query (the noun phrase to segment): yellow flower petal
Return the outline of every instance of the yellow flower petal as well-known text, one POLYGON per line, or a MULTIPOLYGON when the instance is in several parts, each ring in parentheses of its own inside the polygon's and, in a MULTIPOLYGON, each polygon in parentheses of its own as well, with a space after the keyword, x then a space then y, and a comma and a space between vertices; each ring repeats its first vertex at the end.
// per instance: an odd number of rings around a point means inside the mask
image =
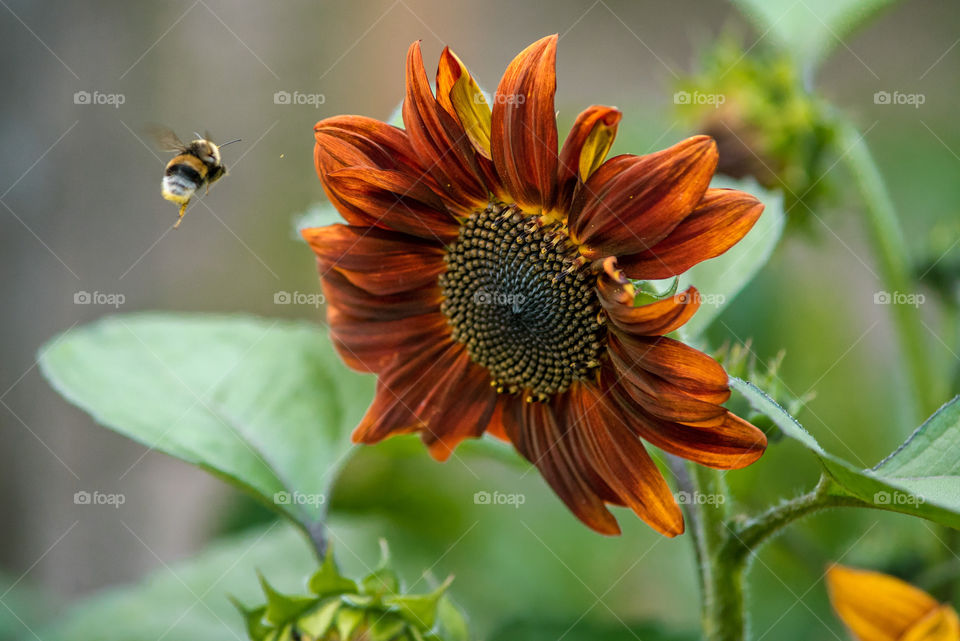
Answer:
POLYGON ((960 641, 960 621, 955 610, 948 605, 943 605, 911 628, 905 633, 900 641, 960 641))
MULTIPOLYGON (((837 613, 858 641, 906 641, 905 634, 940 608, 940 604, 928 594, 898 579, 881 573, 859 570, 835 564, 829 569, 826 577, 832 604, 837 613)), ((910 637, 910 641, 920 641, 923 637, 910 637)), ((938 641, 942 637, 931 637, 938 641)))
POLYGON ((603 162, 613 143, 616 134, 619 117, 619 112, 616 112, 616 116, 612 125, 602 119, 598 119, 583 145, 580 155, 579 164, 580 179, 585 182, 603 162))
POLYGON ((445 48, 441 56, 437 76, 437 100, 449 112, 457 117, 476 151, 487 158, 491 159, 491 110, 485 97, 465 66, 449 48, 445 48))

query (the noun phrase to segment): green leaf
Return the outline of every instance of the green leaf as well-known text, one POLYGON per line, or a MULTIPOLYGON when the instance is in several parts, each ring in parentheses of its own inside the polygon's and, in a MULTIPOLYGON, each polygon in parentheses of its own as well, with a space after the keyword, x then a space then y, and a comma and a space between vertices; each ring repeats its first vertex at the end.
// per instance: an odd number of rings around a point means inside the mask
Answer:
POLYGON ((267 601, 264 617, 266 621, 276 626, 280 625, 295 618, 308 609, 316 602, 315 598, 296 595, 286 595, 273 588, 263 576, 258 573, 261 586, 267 601))
POLYGON ((445 595, 440 599, 437 608, 437 614, 443 633, 443 638, 447 641, 469 641, 469 630, 467 622, 461 610, 455 606, 449 596, 445 595))
POLYGON ((324 330, 313 325, 237 316, 139 314, 111 317, 62 334, 41 349, 40 366, 47 379, 67 399, 92 415, 98 422, 145 445, 205 469, 237 485, 308 529, 324 517, 328 491, 350 448, 349 436, 373 392, 373 378, 349 372, 335 353, 324 330))
MULTIPOLYGON (((291 591, 302 585, 303 569, 316 563, 311 549, 299 530, 278 520, 271 525, 214 544, 189 561, 157 570, 136 585, 114 588, 85 600, 70 609, 54 626, 36 631, 44 641, 156 641, 161 638, 185 641, 235 641, 246 638, 245 617, 240 615, 227 597, 228 593, 241 603, 260 603, 263 599, 256 573, 257 568, 268 569, 273 583, 291 591)), ((36 639, 31 635, 24 635, 24 639, 36 639)))
POLYGON ((824 450, 814 438, 785 410, 759 388, 741 379, 730 378, 731 387, 740 392, 755 410, 769 417, 782 431, 784 435, 797 441, 816 455, 839 489, 835 494, 852 496, 875 508, 917 516, 955 528, 960 528, 960 398, 950 401, 915 431, 897 451, 874 468, 864 470, 824 450))
POLYGON ((311 592, 321 598, 328 596, 357 592, 357 586, 355 582, 341 575, 334 558, 333 551, 333 543, 327 545, 326 555, 321 566, 314 575, 310 578, 308 586, 311 592))
POLYGON ((439 602, 454 578, 450 577, 432 593, 421 595, 409 595, 395 596, 384 600, 385 604, 394 608, 412 625, 423 630, 428 630, 432 628, 436 621, 439 602))
POLYGON ((764 203, 765 209, 756 224, 744 238, 727 252, 716 258, 702 262, 681 275, 679 287, 681 292, 691 285, 696 286, 701 298, 701 306, 693 317, 679 331, 681 338, 688 342, 695 342, 768 261, 780 239, 784 228, 785 219, 782 193, 766 190, 753 180, 737 181, 723 177, 714 179, 710 187, 739 189, 755 196, 764 203))
POLYGON ((754 24, 757 31, 793 53, 801 61, 814 63, 823 59, 837 46, 847 46, 842 40, 858 26, 883 7, 893 4, 893 0, 804 0, 798 2, 794 0, 734 0, 741 10, 754 24))

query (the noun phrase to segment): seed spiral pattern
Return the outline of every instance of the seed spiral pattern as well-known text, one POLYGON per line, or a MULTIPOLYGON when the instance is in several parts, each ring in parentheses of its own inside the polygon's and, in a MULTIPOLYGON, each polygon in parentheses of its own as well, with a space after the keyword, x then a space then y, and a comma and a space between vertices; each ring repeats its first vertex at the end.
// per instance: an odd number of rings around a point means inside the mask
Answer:
POLYGON ((585 379, 597 366, 604 335, 603 318, 594 288, 594 278, 560 223, 546 223, 521 211, 515 206, 495 203, 474 214, 462 224, 457 241, 450 247, 445 258, 447 269, 439 280, 444 299, 441 309, 452 328, 453 338, 465 345, 473 361, 488 369, 497 392, 524 393, 527 401, 546 400, 553 394, 565 392, 573 382, 585 379))

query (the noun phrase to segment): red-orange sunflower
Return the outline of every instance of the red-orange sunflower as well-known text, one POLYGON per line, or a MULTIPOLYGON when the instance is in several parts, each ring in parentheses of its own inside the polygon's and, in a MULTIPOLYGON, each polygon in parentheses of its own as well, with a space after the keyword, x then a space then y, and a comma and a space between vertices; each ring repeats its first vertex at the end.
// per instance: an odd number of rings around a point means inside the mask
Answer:
POLYGON ((707 188, 717 164, 716 146, 708 136, 693 137, 663 151, 644 156, 620 155, 605 161, 622 114, 616 109, 594 105, 579 115, 559 154, 554 105, 556 35, 531 44, 508 66, 490 106, 463 64, 448 48, 442 52, 433 95, 417 42, 410 47, 406 61, 405 130, 363 116, 334 116, 315 125, 315 163, 326 194, 347 222, 302 232, 318 257, 332 338, 349 367, 379 375, 376 397, 353 437, 356 442, 374 443, 394 434, 418 432, 434 457, 444 461, 461 440, 488 432, 509 441, 540 470, 545 480, 580 520, 600 533, 619 534, 619 526, 605 504, 626 505, 659 532, 672 536, 683 532, 683 517, 665 481, 639 439, 671 453, 719 469, 741 468, 755 461, 767 446, 763 432, 721 407, 730 395, 725 370, 710 357, 666 335, 687 322, 700 300, 694 288, 665 300, 635 308, 632 280, 669 278, 729 249, 750 230, 764 208, 754 197, 738 191, 707 188))

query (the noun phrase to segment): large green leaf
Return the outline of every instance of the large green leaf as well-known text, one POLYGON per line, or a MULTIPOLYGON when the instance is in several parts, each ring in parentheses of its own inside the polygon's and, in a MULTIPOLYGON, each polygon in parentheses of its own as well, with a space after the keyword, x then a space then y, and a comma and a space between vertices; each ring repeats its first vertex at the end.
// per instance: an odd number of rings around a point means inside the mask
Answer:
POLYGON ((759 33, 791 51, 801 61, 815 62, 825 57, 830 51, 839 46, 847 47, 844 40, 854 29, 882 7, 892 4, 893 0, 734 0, 741 10, 754 24, 759 33))
POLYGON ((58 391, 105 426, 153 448, 213 472, 244 489, 309 530, 322 519, 327 503, 327 492, 350 448, 349 435, 373 393, 373 379, 350 372, 342 365, 323 330, 312 325, 236 316, 142 314, 110 317, 59 336, 41 350, 40 368, 58 391))
MULTIPOLYGON (((243 619, 227 598, 231 596, 244 603, 256 603, 263 599, 256 570, 269 569, 271 581, 280 588, 291 592, 303 589, 305 578, 317 563, 308 544, 298 531, 279 520, 270 526, 215 544, 190 561, 159 569, 137 585, 113 589, 78 604, 49 629, 39 632, 43 641, 155 641, 159 639, 174 639, 186 641, 236 641, 246 639, 243 619)), ((25 640, 35 638, 25 633, 21 636, 25 640)))
POLYGON ((722 188, 736 188, 754 195, 764 203, 765 209, 756 224, 742 240, 721 256, 696 265, 681 276, 679 284, 681 291, 691 285, 696 287, 702 299, 700 308, 691 320, 680 329, 680 335, 686 341, 695 342, 707 328, 768 261, 782 234, 785 220, 782 193, 766 190, 752 180, 737 181, 720 176, 712 182, 711 187, 722 188))
POLYGON ((836 485, 835 493, 854 496, 873 507, 917 516, 960 529, 960 396, 947 403, 913 433, 911 437, 894 453, 874 468, 864 470, 824 450, 814 438, 788 413, 760 389, 748 382, 731 377, 731 386, 742 394, 754 409, 769 417, 787 437, 796 440, 816 455, 836 485))

